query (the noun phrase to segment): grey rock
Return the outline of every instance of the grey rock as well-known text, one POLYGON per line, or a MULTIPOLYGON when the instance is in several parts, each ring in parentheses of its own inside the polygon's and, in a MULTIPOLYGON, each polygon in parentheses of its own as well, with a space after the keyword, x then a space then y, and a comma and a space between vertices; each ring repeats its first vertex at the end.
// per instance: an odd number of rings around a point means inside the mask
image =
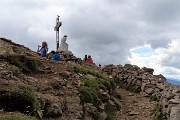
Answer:
POLYGON ((176 107, 172 107, 171 109, 170 116, 170 120, 180 120, 180 108, 176 107))
POLYGON ((47 116, 56 117, 58 117, 62 115, 62 110, 60 106, 58 104, 54 103, 52 104, 48 107, 47 111, 46 115, 47 113, 47 116))
POLYGON ((154 91, 154 89, 152 88, 149 88, 145 89, 145 92, 149 95, 153 93, 154 91))
POLYGON ((172 99, 168 101, 170 102, 168 103, 173 104, 180 104, 180 99, 172 99))
POLYGON ((106 120, 108 116, 105 112, 103 112, 99 113, 99 115, 98 120, 106 120))

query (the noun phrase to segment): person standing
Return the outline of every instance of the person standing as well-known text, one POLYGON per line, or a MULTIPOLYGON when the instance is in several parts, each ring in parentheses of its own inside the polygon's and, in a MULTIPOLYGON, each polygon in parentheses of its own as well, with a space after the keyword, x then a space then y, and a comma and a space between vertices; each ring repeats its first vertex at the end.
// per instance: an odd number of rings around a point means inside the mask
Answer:
POLYGON ((83 60, 83 62, 86 62, 87 58, 87 56, 86 54, 83 60))

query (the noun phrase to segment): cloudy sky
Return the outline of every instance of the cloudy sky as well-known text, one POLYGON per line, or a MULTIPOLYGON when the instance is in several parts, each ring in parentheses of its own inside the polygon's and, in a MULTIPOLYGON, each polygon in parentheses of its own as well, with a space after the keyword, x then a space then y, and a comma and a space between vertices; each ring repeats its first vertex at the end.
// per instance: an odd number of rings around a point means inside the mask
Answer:
POLYGON ((55 33, 54 29, 56 16, 60 14, 60 20, 62 21, 62 25, 60 29, 60 40, 65 34, 68 36, 67 43, 69 44, 69 48, 75 55, 75 56, 83 58, 85 54, 91 55, 95 63, 104 65, 112 63, 115 64, 122 64, 129 63, 137 65, 141 67, 147 67, 154 68, 156 74, 162 74, 167 77, 171 77, 180 79, 180 18, 180 0, 103 0, 0 0, 0 37, 4 37, 12 40, 17 43, 23 44, 31 49, 36 51, 38 45, 40 45, 42 41, 47 41, 49 46, 50 50, 55 50, 56 46, 55 33))

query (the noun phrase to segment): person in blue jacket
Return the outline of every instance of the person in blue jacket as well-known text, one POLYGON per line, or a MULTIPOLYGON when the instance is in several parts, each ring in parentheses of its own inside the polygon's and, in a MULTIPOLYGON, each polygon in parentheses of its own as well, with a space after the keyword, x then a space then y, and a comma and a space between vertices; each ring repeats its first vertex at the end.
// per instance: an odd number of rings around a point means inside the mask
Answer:
POLYGON ((52 51, 51 50, 52 56, 52 60, 54 60, 59 61, 60 59, 60 54, 58 52, 52 51))
POLYGON ((42 46, 38 46, 38 49, 37 52, 40 52, 41 57, 46 57, 48 51, 48 45, 47 45, 47 42, 44 41, 44 42, 42 42, 42 46), (41 49, 39 50, 39 48, 41 49), (41 48, 40 48, 41 47, 41 48))

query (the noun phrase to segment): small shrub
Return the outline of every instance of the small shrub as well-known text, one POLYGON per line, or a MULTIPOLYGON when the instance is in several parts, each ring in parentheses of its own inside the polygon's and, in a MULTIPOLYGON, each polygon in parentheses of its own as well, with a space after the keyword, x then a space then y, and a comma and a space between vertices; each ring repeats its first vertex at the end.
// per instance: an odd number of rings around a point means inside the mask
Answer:
POLYGON ((109 104, 107 104, 105 108, 105 111, 108 116, 107 120, 114 120, 115 116, 115 109, 109 104))
POLYGON ((16 76, 20 73, 20 69, 18 67, 14 66, 10 68, 10 70, 14 76, 16 76))
POLYGON ((20 115, 2 115, 4 116, 0 116, 0 120, 38 120, 36 118, 28 116, 20 115))
POLYGON ((151 95, 150 98, 151 101, 159 101, 159 98, 155 95, 151 95))
POLYGON ((125 83, 122 81, 118 81, 118 83, 117 84, 122 88, 134 93, 139 93, 141 91, 140 88, 136 88, 136 86, 134 85, 129 85, 129 86, 125 83))
POLYGON ((7 57, 7 60, 12 64, 16 66, 20 69, 22 69, 23 72, 27 72, 38 71, 38 66, 40 65, 40 61, 34 58, 26 56, 27 55, 11 55, 7 57))
POLYGON ((151 115, 154 115, 155 116, 155 120, 165 120, 163 118, 162 109, 162 105, 158 104, 156 104, 155 108, 151 111, 151 115))
POLYGON ((97 91, 93 88, 91 87, 84 86, 80 88, 81 97, 81 101, 85 102, 86 103, 91 103, 96 104, 98 101, 97 91))

